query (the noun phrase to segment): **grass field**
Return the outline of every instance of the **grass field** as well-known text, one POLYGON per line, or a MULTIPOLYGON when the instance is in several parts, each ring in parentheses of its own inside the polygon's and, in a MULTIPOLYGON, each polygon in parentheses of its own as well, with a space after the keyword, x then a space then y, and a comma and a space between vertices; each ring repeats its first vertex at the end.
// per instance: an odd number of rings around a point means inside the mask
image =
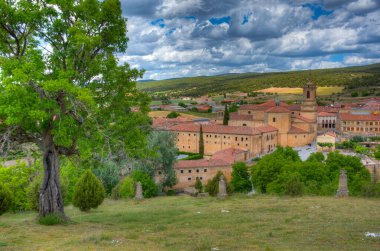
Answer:
POLYGON ((43 226, 36 223, 36 213, 32 212, 14 214, 8 213, 0 216, 0 250, 380 250, 380 238, 365 236, 365 232, 380 233, 380 200, 373 200, 357 198, 342 199, 315 197, 291 198, 283 198, 267 196, 249 196, 237 195, 222 201, 213 198, 196 198, 185 196, 155 198, 137 202, 132 200, 126 201, 115 201, 107 200, 97 209, 85 214, 70 206, 66 208, 66 213, 74 222, 64 226, 43 226))
MULTIPOLYGON (((259 90, 256 92, 269 93, 276 93, 280 95, 287 94, 302 94, 303 90, 302 88, 292 88, 284 87, 280 88, 272 87, 271 88, 261 89, 263 90, 259 90)), ((336 86, 332 86, 328 87, 317 87, 317 95, 320 96, 332 95, 333 94, 340 93, 343 91, 344 87, 336 86)))

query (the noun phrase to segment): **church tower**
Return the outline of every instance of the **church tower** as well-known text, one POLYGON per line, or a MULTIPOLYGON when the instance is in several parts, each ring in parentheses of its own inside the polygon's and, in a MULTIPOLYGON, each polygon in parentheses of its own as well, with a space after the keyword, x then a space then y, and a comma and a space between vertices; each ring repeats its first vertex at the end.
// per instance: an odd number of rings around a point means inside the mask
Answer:
POLYGON ((317 90, 316 84, 312 83, 310 80, 304 85, 303 90, 303 102, 301 106, 301 116, 312 120, 316 122, 317 120, 317 113, 316 92, 316 88, 317 90))

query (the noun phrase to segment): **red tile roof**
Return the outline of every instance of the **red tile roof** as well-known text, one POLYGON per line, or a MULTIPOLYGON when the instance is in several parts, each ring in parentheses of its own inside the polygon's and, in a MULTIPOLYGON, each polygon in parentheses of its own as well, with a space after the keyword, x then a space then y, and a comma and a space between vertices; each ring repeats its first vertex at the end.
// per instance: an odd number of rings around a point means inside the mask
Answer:
MULTIPOLYGON (((253 135, 260 134, 260 132, 249 127, 245 126, 234 126, 212 125, 203 125, 202 128, 204 133, 208 133, 229 134, 236 134, 249 135, 253 135)), ((199 132, 200 130, 200 126, 196 124, 181 124, 170 127, 170 130, 174 131, 195 132, 199 132)))
POLYGON ((315 122, 313 120, 300 115, 297 115, 293 118, 299 119, 303 121, 311 123, 311 122, 315 122))
POLYGON ((289 129, 288 133, 290 134, 301 133, 308 133, 308 132, 300 128, 293 126, 289 129))
POLYGON ((265 111, 265 112, 272 113, 289 113, 290 111, 290 110, 284 107, 280 106, 275 106, 270 108, 266 110, 265 111))
POLYGON ((321 112, 319 112, 318 115, 320 117, 335 117, 336 115, 336 113, 321 112))
MULTIPOLYGON (((272 107, 276 106, 276 102, 274 100, 270 100, 264 103, 258 105, 260 106, 271 107, 272 107)), ((288 107, 289 105, 283 102, 280 102, 280 106, 283 107, 288 107)))
POLYGON ((336 133, 334 132, 326 132, 325 135, 328 135, 333 137, 337 137, 336 133))
POLYGON ((338 107, 322 106, 318 106, 317 109, 318 112, 322 112, 335 113, 339 112, 339 109, 342 109, 338 107))
POLYGON ((272 126, 268 125, 264 126, 256 127, 254 129, 258 130, 259 131, 264 133, 278 131, 278 129, 272 126))
POLYGON ((300 111, 301 107, 301 105, 297 104, 291 104, 293 105, 289 105, 287 108, 292 111, 300 111))
POLYGON ((380 121, 380 115, 376 115, 370 114, 367 115, 346 113, 341 113, 339 116, 341 121, 380 121))
POLYGON ((215 153, 211 158, 212 159, 217 160, 215 159, 220 159, 231 164, 235 163, 237 159, 237 155, 240 154, 247 152, 248 151, 240 149, 234 148, 227 148, 229 149, 222 150, 215 153))
POLYGON ((244 115, 236 113, 231 113, 230 116, 230 120, 239 120, 254 121, 254 117, 251 115, 244 115))
POLYGON ((267 109, 267 107, 260 106, 251 104, 244 104, 246 105, 241 105, 239 109, 242 110, 248 110, 263 111, 267 109))
POLYGON ((199 160, 182 160, 178 161, 175 165, 175 169, 198 168, 197 167, 201 168, 202 167, 226 167, 230 166, 230 163, 226 162, 225 160, 219 159, 201 159, 199 160))

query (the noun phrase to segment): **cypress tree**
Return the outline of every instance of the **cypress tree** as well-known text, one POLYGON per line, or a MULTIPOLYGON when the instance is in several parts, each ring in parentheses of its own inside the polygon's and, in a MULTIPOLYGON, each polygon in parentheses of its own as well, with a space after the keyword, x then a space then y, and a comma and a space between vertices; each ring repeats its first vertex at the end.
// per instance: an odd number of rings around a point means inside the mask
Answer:
POLYGON ((202 124, 200 127, 199 143, 199 154, 203 156, 204 154, 204 144, 203 133, 202 124))
POLYGON ((229 111, 226 104, 225 107, 223 122, 223 125, 228 125, 229 117, 230 119, 229 113, 229 111))

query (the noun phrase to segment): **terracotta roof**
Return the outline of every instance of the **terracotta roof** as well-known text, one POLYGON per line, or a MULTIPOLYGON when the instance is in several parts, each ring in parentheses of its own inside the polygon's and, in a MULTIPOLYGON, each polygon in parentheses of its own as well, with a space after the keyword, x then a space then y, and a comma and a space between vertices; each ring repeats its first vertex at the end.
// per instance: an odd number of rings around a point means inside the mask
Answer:
POLYGON ((210 158, 215 160, 218 159, 225 160, 223 161, 230 163, 228 164, 232 164, 236 162, 236 158, 238 154, 244 153, 248 151, 246 150, 245 150, 234 148, 227 148, 229 149, 222 150, 215 153, 215 154, 210 158))
MULTIPOLYGON (((236 134, 249 135, 253 135, 260 134, 260 132, 249 127, 245 126, 234 126, 212 125, 203 125, 202 128, 204 133, 209 133, 230 134, 236 134)), ((199 132, 200 130, 200 126, 196 124, 192 124, 188 123, 189 124, 182 124, 176 125, 171 127, 170 130, 174 131, 193 132, 199 132)))
POLYGON ((241 105, 239 109, 242 110, 252 110, 263 111, 267 109, 267 107, 260 106, 251 104, 244 104, 246 105, 241 105))
POLYGON ((278 131, 278 129, 272 126, 268 125, 264 126, 256 127, 254 129, 258 130, 258 131, 266 133, 267 132, 271 132, 278 131))
POLYGON ((291 104, 293 105, 289 105, 287 108, 292 111, 300 111, 301 107, 301 105, 297 104, 291 104))
POLYGON ((300 128, 293 126, 289 129, 288 133, 290 134, 299 133, 306 133, 308 132, 300 128))
MULTIPOLYGON (((272 107, 276 106, 276 102, 274 100, 270 100, 261 104, 259 104, 259 106, 272 107)), ((283 102, 280 102, 280 106, 283 107, 288 107, 289 105, 283 102)))
POLYGON ((347 113, 341 113, 340 116, 340 120, 347 121, 380 121, 380 115, 372 115, 374 114, 363 115, 347 113))
POLYGON ((323 112, 319 112, 318 115, 320 117, 332 117, 336 116, 336 113, 323 112))
POLYGON ((197 167, 201 168, 202 167, 221 167, 230 166, 230 163, 226 162, 225 160, 219 159, 201 159, 199 160, 182 160, 178 161, 175 165, 175 169, 198 168, 197 167))
POLYGON ((326 132, 325 135, 328 135, 333 137, 337 137, 336 133, 334 132, 326 132))
POLYGON ((240 120, 253 121, 254 119, 255 118, 251 115, 244 115, 236 113, 231 113, 230 116, 230 120, 240 120))
POLYGON ((318 106, 317 109, 318 112, 325 112, 332 113, 336 113, 338 112, 340 108, 338 107, 322 106, 318 106))
POLYGON ((293 118, 299 119, 303 121, 311 123, 312 121, 313 123, 313 120, 300 115, 297 115, 293 118))
POLYGON ((265 111, 265 112, 274 113, 289 113, 290 111, 290 110, 284 107, 280 106, 275 106, 270 108, 266 110, 265 111))

